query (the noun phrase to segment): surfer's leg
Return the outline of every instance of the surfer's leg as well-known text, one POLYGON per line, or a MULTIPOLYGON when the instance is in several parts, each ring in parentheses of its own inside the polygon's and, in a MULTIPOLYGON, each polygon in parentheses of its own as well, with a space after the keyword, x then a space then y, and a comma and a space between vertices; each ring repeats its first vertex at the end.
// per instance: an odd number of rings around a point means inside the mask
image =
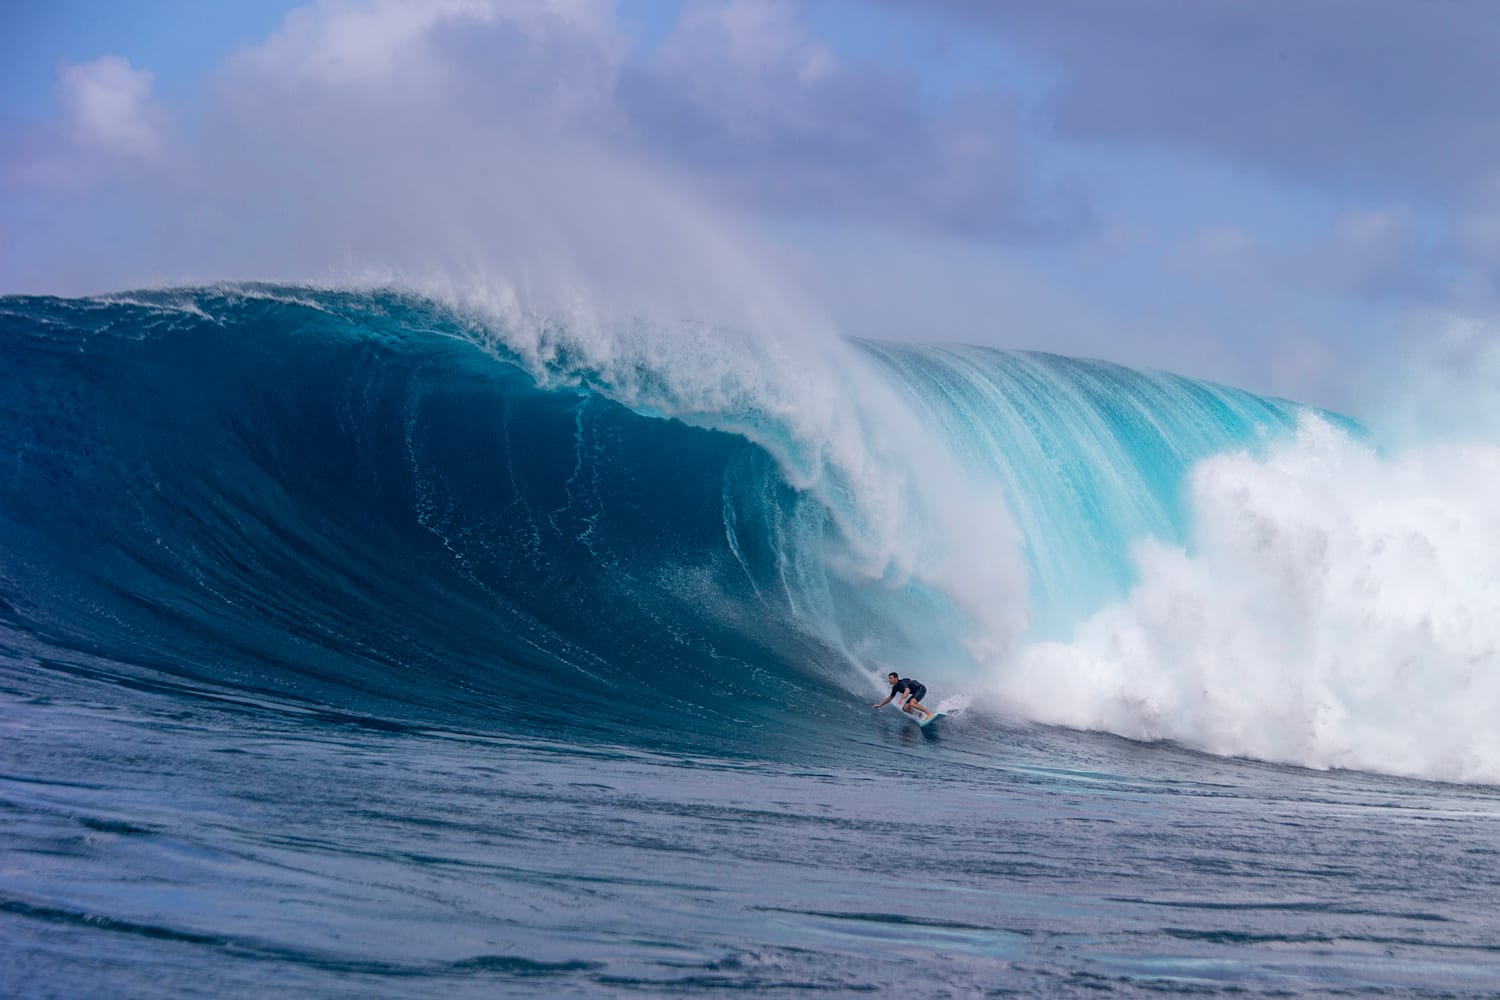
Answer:
POLYGON ((914 699, 907 701, 907 705, 911 706, 906 710, 910 711, 912 707, 920 711, 929 718, 933 713, 927 709, 914 699))

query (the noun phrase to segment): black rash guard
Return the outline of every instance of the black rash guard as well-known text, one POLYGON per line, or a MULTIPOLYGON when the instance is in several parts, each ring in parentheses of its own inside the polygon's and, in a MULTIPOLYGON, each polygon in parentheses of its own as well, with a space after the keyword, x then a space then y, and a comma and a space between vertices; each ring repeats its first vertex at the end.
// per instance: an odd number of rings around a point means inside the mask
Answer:
POLYGON ((901 678, 892 686, 891 695, 892 699, 902 692, 908 692, 913 700, 920 702, 926 691, 926 687, 919 682, 905 678, 901 678))

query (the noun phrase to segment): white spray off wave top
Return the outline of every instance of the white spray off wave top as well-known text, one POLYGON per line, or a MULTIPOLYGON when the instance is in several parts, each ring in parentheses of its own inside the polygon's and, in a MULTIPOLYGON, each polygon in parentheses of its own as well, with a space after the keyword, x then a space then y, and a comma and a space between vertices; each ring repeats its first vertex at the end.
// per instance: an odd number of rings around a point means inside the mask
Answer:
MULTIPOLYGON (((959 625, 968 663, 937 661, 921 664, 929 675, 959 680, 973 664, 1010 653, 1027 625, 1027 576, 1020 539, 998 483, 963 466, 863 353, 831 329, 786 303, 759 318, 753 326, 727 327, 691 320, 664 322, 603 312, 578 295, 568 310, 534 311, 500 285, 487 284, 484 291, 439 289, 428 283, 426 290, 483 317, 486 345, 525 366, 544 388, 587 387, 641 414, 735 434, 760 446, 773 457, 789 485, 817 499, 839 536, 834 544, 819 547, 821 566, 850 583, 913 594, 912 617, 936 594, 955 612, 930 625, 959 625)), ((865 660, 865 636, 848 633, 835 619, 807 622, 871 670, 904 665, 865 660)), ((761 307, 777 301, 768 278, 761 307)))

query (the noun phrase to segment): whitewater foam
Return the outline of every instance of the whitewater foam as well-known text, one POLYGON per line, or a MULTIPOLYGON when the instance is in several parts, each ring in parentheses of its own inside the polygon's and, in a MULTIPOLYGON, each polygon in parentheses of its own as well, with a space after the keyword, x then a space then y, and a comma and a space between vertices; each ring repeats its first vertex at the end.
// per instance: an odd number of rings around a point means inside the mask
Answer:
POLYGON ((1135 550, 1140 580, 1128 596, 1084 621, 1070 641, 1035 643, 997 673, 996 687, 1006 706, 1035 720, 1145 739, 1175 739, 1209 751, 1326 768, 1351 768, 1454 781, 1500 782, 1500 734, 1491 717, 1500 694, 1500 448, 1482 443, 1437 445, 1386 455, 1315 415, 1303 415, 1294 439, 1274 447, 1263 460, 1243 452, 1207 459, 1191 473, 1187 545, 1145 540, 1135 550))

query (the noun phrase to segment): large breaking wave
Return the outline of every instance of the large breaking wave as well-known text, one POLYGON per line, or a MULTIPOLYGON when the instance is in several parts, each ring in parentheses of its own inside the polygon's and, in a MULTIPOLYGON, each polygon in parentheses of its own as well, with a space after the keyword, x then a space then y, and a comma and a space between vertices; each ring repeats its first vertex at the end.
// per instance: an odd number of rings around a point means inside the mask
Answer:
POLYGON ((1175 376, 1041 354, 747 334, 686 323, 670 326, 476 316, 404 294, 229 286, 77 301, 17 297, 0 301, 7 472, 0 484, 0 609, 15 645, 42 644, 53 666, 106 662, 115 680, 166 676, 359 711, 481 722, 508 711, 520 726, 593 725, 620 734, 722 727, 751 715, 773 730, 784 709, 841 705, 889 667, 1040 720, 1315 766, 1346 766, 1462 780, 1500 780, 1500 747, 1481 714, 1500 695, 1500 601, 1490 567, 1500 550, 1500 457, 1487 445, 1382 458, 1350 423, 1294 404, 1175 376))

